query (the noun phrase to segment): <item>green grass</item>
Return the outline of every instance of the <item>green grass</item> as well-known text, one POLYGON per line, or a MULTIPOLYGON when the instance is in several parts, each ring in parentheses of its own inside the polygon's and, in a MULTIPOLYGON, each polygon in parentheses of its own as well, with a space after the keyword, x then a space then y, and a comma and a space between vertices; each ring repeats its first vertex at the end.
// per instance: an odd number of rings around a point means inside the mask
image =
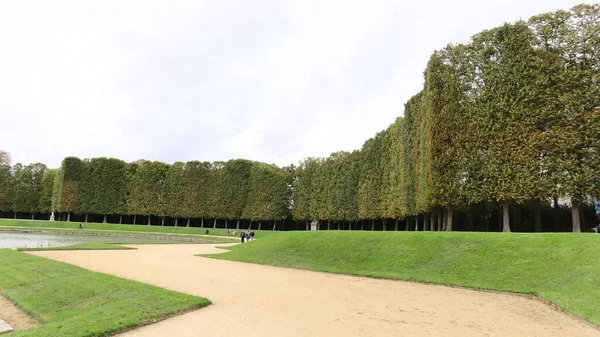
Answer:
MULTIPOLYGON (((216 236, 227 236, 227 230, 223 229, 209 229, 211 235, 207 236, 203 234, 205 229, 200 228, 184 227, 179 227, 136 225, 124 225, 96 223, 83 223, 84 227, 84 232, 101 233, 113 233, 135 235, 175 236, 178 237, 189 237, 213 241, 219 243, 225 243, 237 241, 232 236, 232 239, 215 237, 216 236)), ((0 219, 0 231, 5 230, 36 230, 65 232, 66 231, 80 231, 78 227, 80 222, 69 222, 29 220, 0 219)))
POLYGON ((219 255, 208 255, 214 258, 354 275, 433 283, 536 295, 599 326, 600 323, 600 234, 535 234, 408 232, 369 232, 323 231, 279 233, 247 244, 229 247, 230 252, 219 255))
POLYGON ((23 248, 17 249, 20 251, 49 251, 72 250, 132 250, 136 248, 126 247, 108 243, 89 242, 87 243, 77 244, 68 246, 56 247, 34 248, 23 248))
POLYGON ((46 259, 7 249, 0 249, 0 294, 12 301, 26 312, 35 317, 41 322, 41 326, 6 335, 12 337, 32 337, 107 336, 119 331, 139 326, 178 313, 206 306, 210 303, 207 299, 175 292, 144 284, 90 271, 71 265, 46 259))

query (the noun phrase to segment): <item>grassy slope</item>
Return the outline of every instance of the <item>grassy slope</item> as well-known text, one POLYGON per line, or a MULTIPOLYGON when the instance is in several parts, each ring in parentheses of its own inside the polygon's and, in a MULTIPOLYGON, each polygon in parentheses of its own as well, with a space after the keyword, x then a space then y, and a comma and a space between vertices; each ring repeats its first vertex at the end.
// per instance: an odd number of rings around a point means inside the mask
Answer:
MULTIPOLYGON (((125 225, 97 223, 83 223, 85 231, 100 232, 106 231, 117 232, 132 234, 173 235, 190 236, 202 236, 203 239, 209 239, 217 241, 224 241, 212 236, 228 236, 226 229, 220 229, 189 227, 183 227, 136 225, 125 225), (205 229, 209 229, 210 235, 205 237, 205 229)), ((68 222, 32 220, 24 220, 0 219, 0 229, 21 229, 44 230, 51 230, 74 231, 78 231, 79 222, 68 222)), ((255 231, 258 237, 264 237, 274 233, 273 231, 264 230, 260 231, 255 231)), ((233 232, 235 228, 228 231, 233 232)))
POLYGON ((600 259, 600 235, 590 234, 529 234, 410 232, 372 232, 324 231, 311 232, 280 233, 252 243, 231 247, 231 252, 211 256, 216 258, 347 274, 425 282, 531 294, 535 294, 595 324, 600 326, 600 259))
POLYGON ((131 250, 136 248, 126 247, 108 243, 103 243, 89 242, 87 243, 77 244, 69 246, 54 247, 36 248, 20 248, 19 251, 46 251, 69 250, 131 250))
POLYGON ((42 326, 19 332, 10 333, 10 337, 87 336, 106 336, 118 331, 148 323, 165 316, 191 309, 205 306, 211 303, 206 299, 174 292, 144 284, 90 271, 74 266, 6 249, 0 249, 0 293, 43 323, 42 326))

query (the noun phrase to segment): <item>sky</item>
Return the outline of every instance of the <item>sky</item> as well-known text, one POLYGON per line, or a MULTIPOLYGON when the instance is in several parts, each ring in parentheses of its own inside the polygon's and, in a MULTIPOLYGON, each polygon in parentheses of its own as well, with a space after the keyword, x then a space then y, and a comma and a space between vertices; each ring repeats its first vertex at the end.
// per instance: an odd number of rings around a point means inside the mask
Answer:
POLYGON ((362 1, 340 0, 265 1, 261 0, 127 1, 40 1, 0 1, 0 150, 11 152, 13 164, 41 162, 55 169, 67 155, 83 158, 114 157, 130 162, 140 159, 157 160, 169 163, 192 160, 215 161, 243 158, 285 166, 309 157, 325 157, 336 151, 359 149, 366 140, 387 127, 403 112, 403 104, 422 89, 424 68, 432 52, 450 43, 467 42, 471 36, 485 29, 557 9, 566 9, 586 1, 548 0, 362 1))

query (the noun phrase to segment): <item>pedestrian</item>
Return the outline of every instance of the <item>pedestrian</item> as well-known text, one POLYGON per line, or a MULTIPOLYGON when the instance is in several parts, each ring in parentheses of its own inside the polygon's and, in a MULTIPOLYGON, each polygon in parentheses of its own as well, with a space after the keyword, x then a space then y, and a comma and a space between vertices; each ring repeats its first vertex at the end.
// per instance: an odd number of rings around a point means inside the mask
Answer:
POLYGON ((251 230, 250 235, 251 240, 254 240, 255 238, 255 234, 253 230, 252 232, 251 230))
POLYGON ((244 243, 245 235, 245 234, 242 230, 240 234, 241 241, 242 245, 244 243))
POLYGON ((82 230, 84 228, 82 224, 80 222, 79 227, 79 229, 82 230))
POLYGON ((599 222, 599 225, 594 228, 594 232, 595 231, 600 234, 600 200, 597 200, 596 204, 595 205, 595 210, 596 216, 599 222))

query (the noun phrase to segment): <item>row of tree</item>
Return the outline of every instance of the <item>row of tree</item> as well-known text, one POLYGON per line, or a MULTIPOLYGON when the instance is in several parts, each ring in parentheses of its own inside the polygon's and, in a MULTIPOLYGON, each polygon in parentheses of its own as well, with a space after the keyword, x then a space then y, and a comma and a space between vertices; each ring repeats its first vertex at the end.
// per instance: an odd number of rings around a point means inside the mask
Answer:
POLYGON ((52 210, 52 198, 54 182, 57 170, 48 169, 44 164, 39 163, 27 165, 17 164, 12 167, 10 165, 10 157, 7 152, 0 151, 0 212, 14 212, 16 217, 16 213, 28 213, 33 215, 36 213, 50 213, 52 210))
POLYGON ((290 206, 291 169, 240 159, 214 163, 194 161, 184 163, 178 162, 171 165, 155 161, 140 161, 129 164, 117 159, 98 158, 83 160, 73 157, 69 157, 64 160, 55 181, 52 208, 61 213, 98 214, 109 215, 129 215, 158 216, 163 219, 167 217, 187 219, 187 226, 192 218, 237 220, 246 219, 255 221, 266 220, 284 220, 288 215, 290 206))
POLYGON ((352 228, 354 222, 368 220, 387 229, 389 220, 398 228, 398 220, 404 220, 404 229, 413 220, 414 227, 452 230, 456 213, 461 211, 471 223, 476 219, 488 223, 492 212, 500 212, 503 231, 511 231, 509 215, 512 206, 526 203, 535 209, 535 230, 542 230, 540 212, 553 200, 570 199, 572 206, 572 229, 580 232, 580 206, 591 196, 600 196, 600 5, 579 5, 570 10, 544 14, 481 32, 465 44, 450 45, 432 55, 424 71, 424 88, 405 104, 404 115, 364 144, 361 150, 333 153, 329 158, 307 158, 297 167, 280 167, 241 159, 211 163, 194 161, 174 164, 146 161, 127 163, 117 159, 98 158, 92 159, 65 158, 59 171, 48 170, 43 164, 0 166, 0 210, 31 213, 54 211, 65 213, 150 216, 171 217, 177 220, 194 218, 233 220, 282 220, 290 217, 295 220, 346 223, 352 228))
MULTIPOLYGON (((440 219, 446 229, 452 230, 455 211, 488 213, 500 205, 503 213, 503 231, 510 231, 509 205, 532 203, 539 209, 553 199, 569 198, 572 205, 573 231, 580 231, 580 205, 591 196, 600 196, 600 5, 579 5, 568 11, 558 11, 533 17, 528 22, 520 21, 476 34, 468 44, 450 45, 432 55, 427 65, 423 90, 405 104, 404 116, 399 118, 388 128, 366 142, 361 150, 350 153, 336 153, 326 159, 308 159, 300 164, 294 187, 294 219, 338 220, 383 219, 397 219, 413 217, 432 224, 440 219)), ((541 227, 540 216, 536 215, 536 227, 541 227)))

